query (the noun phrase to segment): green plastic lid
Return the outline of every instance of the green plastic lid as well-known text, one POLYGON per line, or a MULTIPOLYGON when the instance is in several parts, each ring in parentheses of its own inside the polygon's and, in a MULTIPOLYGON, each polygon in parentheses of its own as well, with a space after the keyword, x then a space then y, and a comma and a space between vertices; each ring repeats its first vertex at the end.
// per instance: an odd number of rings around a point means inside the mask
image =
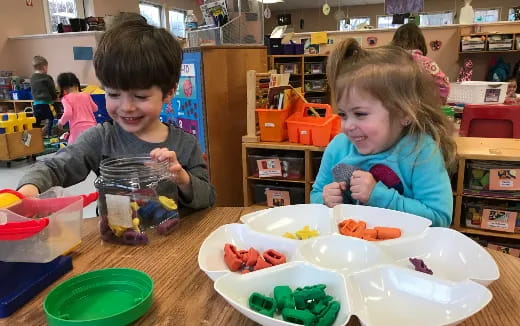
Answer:
POLYGON ((133 269, 113 268, 93 271, 76 276, 58 285, 48 294, 43 304, 49 326, 80 325, 94 325, 99 326, 128 325, 146 313, 152 303, 153 281, 146 273, 133 269))

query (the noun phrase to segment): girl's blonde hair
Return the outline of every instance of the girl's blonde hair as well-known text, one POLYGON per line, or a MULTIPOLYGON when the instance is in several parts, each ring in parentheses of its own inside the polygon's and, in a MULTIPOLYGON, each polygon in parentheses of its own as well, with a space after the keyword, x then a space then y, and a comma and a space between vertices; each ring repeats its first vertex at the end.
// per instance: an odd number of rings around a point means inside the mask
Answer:
POLYGON ((454 126, 443 113, 437 87, 433 79, 417 64, 409 53, 403 49, 395 46, 387 46, 371 49, 362 49, 355 39, 347 39, 337 44, 329 57, 327 64, 327 75, 333 98, 337 104, 342 96, 350 96, 353 89, 366 92, 379 100, 390 113, 391 119, 405 119, 411 122, 403 131, 405 134, 419 136, 424 133, 430 135, 442 151, 446 168, 450 169, 455 166, 456 144, 452 137, 454 126))

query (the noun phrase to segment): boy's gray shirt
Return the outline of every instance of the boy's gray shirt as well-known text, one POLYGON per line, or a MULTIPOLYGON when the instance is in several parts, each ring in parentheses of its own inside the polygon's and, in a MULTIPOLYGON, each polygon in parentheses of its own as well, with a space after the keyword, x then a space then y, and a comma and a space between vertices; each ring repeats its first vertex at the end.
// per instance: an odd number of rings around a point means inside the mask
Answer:
POLYGON ((56 99, 56 91, 53 79, 50 75, 43 73, 33 73, 31 77, 31 90, 34 100, 39 101, 44 101, 51 102, 56 99))
MULTIPOLYGON (((53 186, 69 187, 84 180, 92 170, 99 176, 100 161, 105 158, 126 155, 148 154, 155 148, 164 147, 176 152, 177 159, 186 171, 190 174, 193 191, 193 198, 190 202, 186 202, 183 197, 179 195, 179 205, 190 208, 199 209, 212 206, 215 201, 215 189, 210 183, 206 164, 203 159, 201 150, 196 137, 175 126, 169 125, 169 134, 166 140, 160 143, 148 143, 125 131, 116 123, 106 122, 86 130, 80 135, 75 143, 60 150, 53 156, 36 163, 27 174, 23 176, 19 183, 19 188, 25 184, 34 184, 41 193, 53 186)), ((177 186, 169 181, 165 186, 172 189, 162 189, 177 196, 177 186)))

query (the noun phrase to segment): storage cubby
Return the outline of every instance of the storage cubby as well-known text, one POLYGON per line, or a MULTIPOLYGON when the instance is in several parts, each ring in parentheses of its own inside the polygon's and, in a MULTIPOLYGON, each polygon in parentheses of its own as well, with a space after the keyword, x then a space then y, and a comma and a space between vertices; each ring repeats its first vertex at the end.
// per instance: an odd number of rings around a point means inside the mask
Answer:
MULTIPOLYGON (((453 223, 452 227, 457 230, 468 234, 500 238, 509 239, 520 239, 520 200, 520 191, 490 190, 490 170, 495 169, 502 169, 507 170, 520 168, 520 151, 520 139, 481 138, 471 137, 457 137, 458 171, 456 175, 455 204, 453 223), (484 209, 500 211, 499 215, 507 215, 512 221, 516 215, 514 232, 499 231, 482 227, 484 209)), ((488 222, 487 227, 492 224, 488 222)))
POLYGON ((258 142, 254 143, 242 143, 243 172, 243 186, 244 206, 249 206, 255 204, 262 205, 266 205, 266 201, 265 189, 288 191, 291 198, 290 203, 295 204, 310 203, 310 192, 321 161, 321 157, 325 148, 321 147, 293 144, 285 142, 258 142), (258 159, 268 159, 271 158, 279 158, 282 169, 282 177, 261 177, 258 173, 258 159))
POLYGON ((327 55, 269 55, 269 61, 270 69, 274 69, 279 73, 290 73, 290 85, 296 88, 303 87, 304 95, 308 102, 315 103, 330 104, 330 91, 327 80, 326 71, 327 55))

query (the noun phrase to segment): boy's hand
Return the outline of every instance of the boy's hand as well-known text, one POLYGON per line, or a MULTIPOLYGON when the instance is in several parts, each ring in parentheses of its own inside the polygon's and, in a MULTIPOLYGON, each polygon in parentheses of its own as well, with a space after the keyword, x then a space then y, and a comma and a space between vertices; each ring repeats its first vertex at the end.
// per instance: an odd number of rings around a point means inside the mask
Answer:
POLYGON ((333 207, 340 204, 343 204, 343 192, 346 191, 346 182, 334 182, 324 186, 322 194, 323 194, 323 200, 325 205, 329 207, 333 207))
POLYGON ((350 185, 351 197, 356 200, 358 200, 362 203, 367 203, 374 188, 376 184, 375 180, 371 173, 359 170, 354 171, 350 180, 350 185))
POLYGON ((150 152, 150 157, 154 160, 161 162, 167 160, 169 161, 169 170, 172 175, 172 178, 175 183, 179 185, 189 185, 191 181, 190 176, 182 167, 180 163, 178 162, 177 157, 175 152, 170 150, 166 148, 156 148, 150 152))
POLYGON ((20 189, 16 190, 21 194, 26 197, 37 197, 39 194, 39 189, 35 186, 31 184, 25 184, 20 189))

